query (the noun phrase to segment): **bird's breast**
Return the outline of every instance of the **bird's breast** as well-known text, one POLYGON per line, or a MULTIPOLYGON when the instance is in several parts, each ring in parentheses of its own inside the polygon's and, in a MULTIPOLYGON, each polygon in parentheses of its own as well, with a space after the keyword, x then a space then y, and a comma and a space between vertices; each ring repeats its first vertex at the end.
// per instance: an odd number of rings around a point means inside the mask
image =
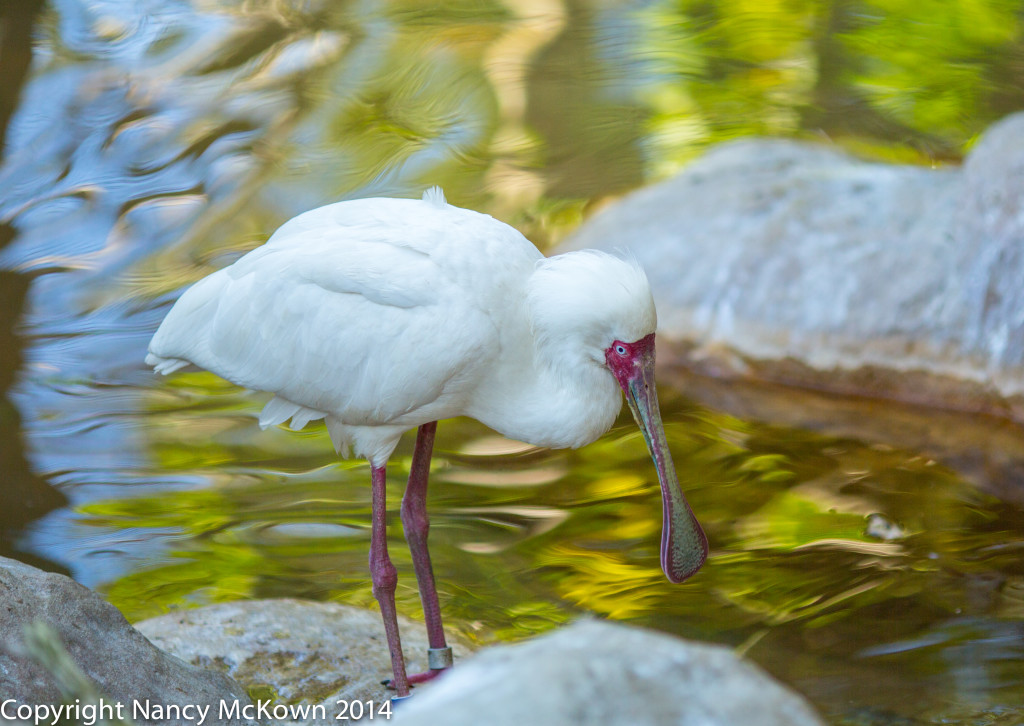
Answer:
POLYGON ((486 381, 470 406, 469 415, 509 438, 548 448, 577 448, 596 440, 612 426, 621 407, 621 395, 614 379, 608 371, 593 366, 571 378, 548 370, 528 371, 528 375, 510 375, 486 381))

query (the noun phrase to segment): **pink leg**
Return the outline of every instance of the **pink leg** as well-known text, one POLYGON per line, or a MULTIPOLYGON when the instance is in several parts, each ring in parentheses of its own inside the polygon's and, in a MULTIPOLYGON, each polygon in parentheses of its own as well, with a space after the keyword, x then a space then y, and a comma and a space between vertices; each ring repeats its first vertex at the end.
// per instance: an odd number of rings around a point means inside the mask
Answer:
POLYGON ((419 683, 435 677, 451 665, 451 651, 447 646, 442 623, 439 602, 427 542, 429 527, 429 521, 426 509, 426 498, 430 463, 437 422, 432 422, 419 426, 408 485, 401 505, 401 515, 406 539, 410 548, 424 612, 430 650, 430 670, 409 676, 410 683, 419 683))
POLYGON ((373 587, 373 593, 379 604, 384 624, 392 665, 394 678, 391 682, 397 691, 397 697, 409 696, 409 686, 399 634, 395 601, 395 593, 397 581, 397 571, 388 557, 386 537, 386 468, 372 466, 372 523, 369 561, 373 587))

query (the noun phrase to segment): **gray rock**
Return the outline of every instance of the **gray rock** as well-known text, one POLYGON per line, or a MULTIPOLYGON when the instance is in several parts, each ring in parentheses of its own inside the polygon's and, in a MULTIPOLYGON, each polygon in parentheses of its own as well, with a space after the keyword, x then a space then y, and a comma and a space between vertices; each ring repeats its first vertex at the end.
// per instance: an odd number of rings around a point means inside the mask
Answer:
POLYGON ((394 722, 403 726, 475 726, 482 723, 495 726, 591 724, 637 726, 676 724, 680 726, 822 726, 811 707, 801 698, 725 648, 692 643, 641 629, 597 621, 585 621, 522 644, 492 647, 480 653, 399 709, 394 722))
POLYGON ((1024 119, 1021 113, 994 125, 972 151, 962 168, 935 169, 864 162, 825 146, 782 140, 744 140, 716 147, 673 179, 637 192, 590 219, 562 248, 630 249, 647 269, 658 305, 660 334, 684 363, 704 373, 749 377, 847 393, 866 394, 1024 418, 1024 119))
POLYGON ((135 702, 161 706, 210 706, 205 724, 248 723, 244 720, 219 718, 218 713, 221 702, 248 704, 250 700, 240 687, 223 674, 191 666, 153 646, 143 635, 130 626, 118 610, 91 591, 62 575, 47 573, 6 558, 0 558, 0 590, 3 605, 0 609, 0 691, 4 699, 14 699, 17 705, 59 705, 63 700, 53 676, 25 654, 23 639, 24 626, 38 619, 46 623, 59 636, 63 646, 81 671, 94 682, 108 704, 122 704, 121 710, 114 714, 139 723, 194 724, 188 711, 177 719, 169 708, 158 718, 146 718, 135 710, 135 702))
MULTIPOLYGON (((336 604, 283 599, 226 603, 160 616, 136 624, 154 644, 194 665, 221 667, 250 691, 258 702, 274 698, 278 703, 320 705, 326 718, 312 719, 313 711, 289 713, 290 720, 340 723, 338 701, 372 701, 377 709, 394 694, 380 683, 391 675, 391 666, 380 613, 336 604)), ((400 617, 399 625, 409 673, 425 671, 428 645, 423 625, 400 617)), ((457 641, 453 645, 457 659, 469 649, 457 641)), ((270 713, 272 722, 284 721, 270 713)), ((423 692, 428 686, 419 686, 415 692, 423 692)))

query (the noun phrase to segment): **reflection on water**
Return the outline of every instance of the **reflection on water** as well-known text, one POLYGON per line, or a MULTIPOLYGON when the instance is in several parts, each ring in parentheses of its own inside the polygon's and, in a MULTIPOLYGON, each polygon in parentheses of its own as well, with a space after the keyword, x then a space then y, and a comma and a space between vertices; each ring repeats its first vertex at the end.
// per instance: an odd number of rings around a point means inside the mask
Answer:
MULTIPOLYGON (((411 0, 288 3, 168 0, 54 0, 36 17, 34 65, 7 133, 0 179, 0 260, 5 305, 0 442, 6 489, 24 507, 4 506, 4 551, 67 568, 135 618, 213 601, 287 595, 374 605, 367 574, 368 469, 362 462, 337 462, 323 429, 259 431, 254 422, 262 400, 201 372, 157 381, 142 363, 146 343, 178 290, 263 241, 285 218, 328 201, 384 193, 412 196, 439 182, 454 202, 506 218, 543 246, 557 240, 599 201, 675 169, 709 144, 750 133, 826 137, 876 157, 924 162, 958 158, 968 141, 997 116, 1024 105, 1017 68, 1023 47, 1019 6, 999 0, 911 5, 895 0, 716 4, 695 0, 611 3, 468 0, 430 6, 411 0)), ((839 723, 980 721, 1021 716, 1024 516, 1019 508, 979 492, 1017 489, 1020 443, 1019 431, 1001 430, 998 447, 958 459, 972 483, 934 459, 951 445, 897 438, 905 412, 877 410, 880 426, 841 425, 831 437, 807 430, 778 394, 751 405, 749 418, 801 423, 794 429, 759 425, 667 392, 663 407, 681 480, 712 541, 706 569, 681 587, 667 584, 659 568, 660 492, 643 441, 630 422, 581 452, 549 452, 504 441, 469 420, 441 425, 430 500, 434 560, 450 626, 480 641, 523 637, 588 612, 735 646, 806 693, 839 723)), ((400 571, 399 608, 419 613, 411 564, 394 515, 392 552, 400 571)), ((392 461, 391 501, 397 505, 412 449, 407 440, 392 461)), ((836 420, 839 405, 814 408, 812 419, 836 420)))
POLYGON ((0 459, 3 469, 0 485, 0 555, 16 558, 46 570, 67 572, 65 568, 20 546, 18 540, 22 530, 28 523, 54 509, 66 506, 67 500, 59 491, 33 472, 25 456, 20 413, 6 395, 21 364, 23 342, 16 330, 30 281, 23 276, 9 271, 0 270, 0 459))

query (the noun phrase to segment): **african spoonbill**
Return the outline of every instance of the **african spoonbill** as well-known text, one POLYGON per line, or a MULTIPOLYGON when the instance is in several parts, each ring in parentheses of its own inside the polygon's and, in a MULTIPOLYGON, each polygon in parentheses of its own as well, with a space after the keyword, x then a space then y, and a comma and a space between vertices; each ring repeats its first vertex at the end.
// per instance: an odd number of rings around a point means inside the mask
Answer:
POLYGON ((621 389, 650 449, 663 492, 662 568, 671 582, 682 582, 704 564, 708 544, 680 489, 662 425, 654 379, 656 313, 646 276, 637 263, 596 251, 570 252, 546 258, 517 230, 484 214, 450 206, 436 186, 419 200, 379 198, 338 202, 301 214, 285 223, 265 244, 193 285, 176 302, 152 339, 146 361, 165 375, 193 363, 243 387, 274 393, 260 415, 261 427, 290 422, 295 430, 323 417, 337 451, 366 458, 371 465, 372 511, 370 566, 374 594, 382 611, 398 698, 408 695, 409 684, 428 679, 453 663, 443 630, 427 542, 426 492, 436 421, 457 416, 471 416, 509 438, 544 447, 581 447, 609 430, 621 406, 621 389), (385 465, 403 433, 418 427, 411 473, 401 507, 401 518, 414 563, 429 637, 428 672, 407 677, 399 638, 394 597, 397 576, 386 549, 385 465))

